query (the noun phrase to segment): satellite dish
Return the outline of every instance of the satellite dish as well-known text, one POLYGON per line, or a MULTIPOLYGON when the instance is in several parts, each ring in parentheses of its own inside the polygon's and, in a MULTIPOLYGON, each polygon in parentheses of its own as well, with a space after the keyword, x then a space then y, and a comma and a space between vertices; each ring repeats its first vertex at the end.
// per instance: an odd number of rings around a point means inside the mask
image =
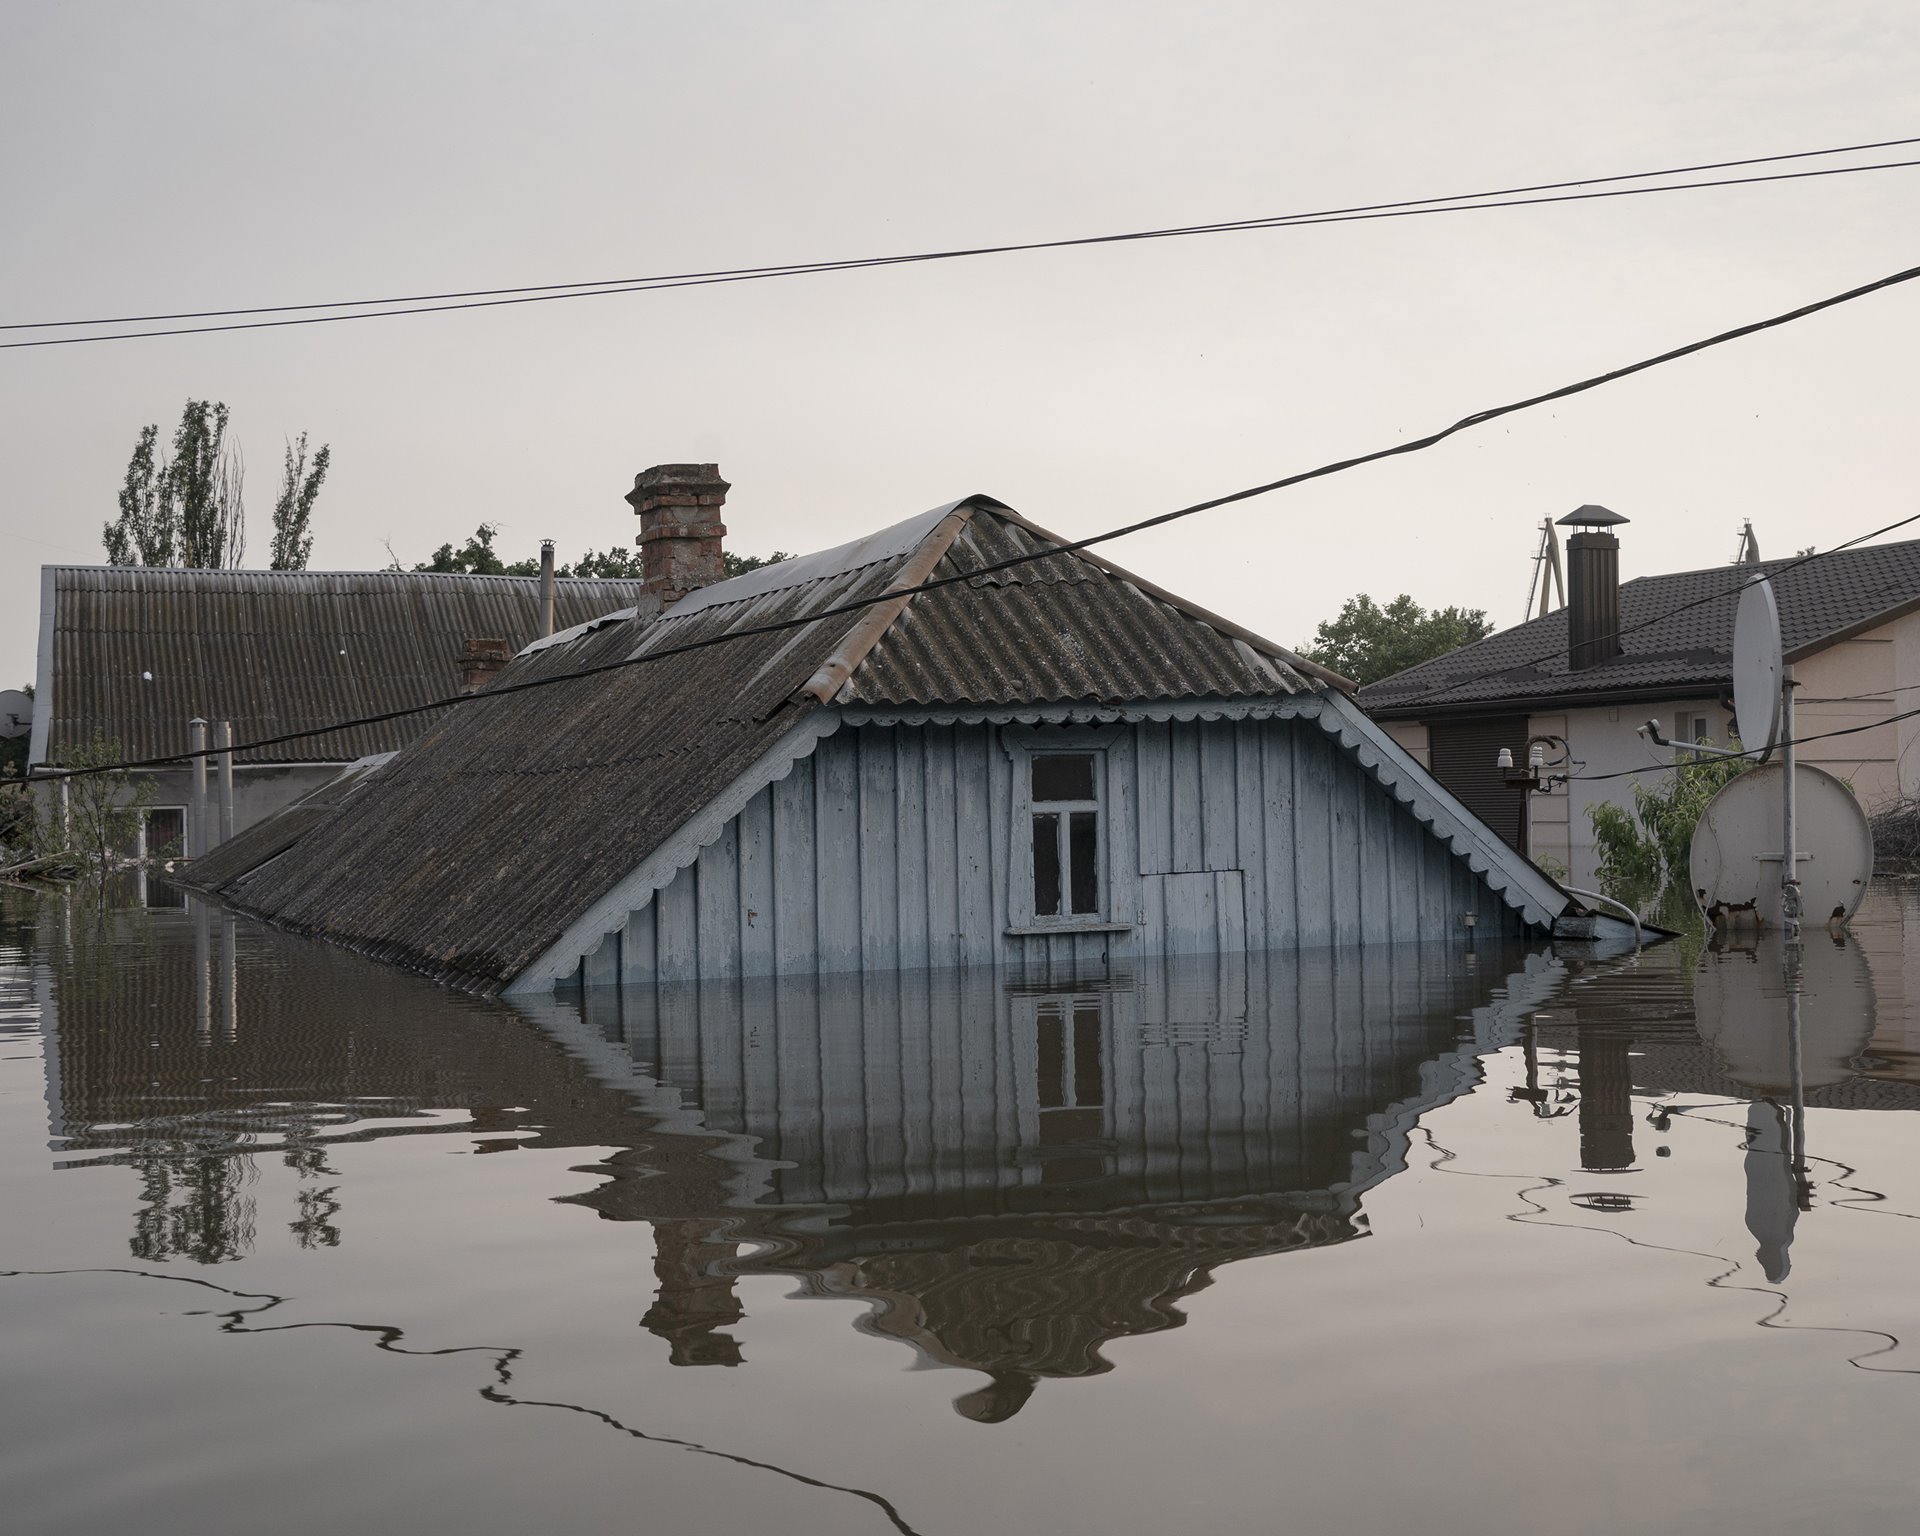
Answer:
POLYGON ((33 705, 31 697, 19 690, 0 691, 0 739, 14 739, 28 734, 31 728, 33 705))
MULTIPOLYGON (((1718 1054, 1729 1077, 1760 1094, 1784 1093, 1792 1086, 1793 1066, 1787 1022, 1784 941, 1777 932, 1758 936, 1748 948, 1708 949, 1700 957, 1695 979, 1694 1010, 1697 1032, 1718 1054)), ((1818 936, 1801 951, 1794 983, 1800 996, 1802 1076, 1806 1088, 1828 1086, 1855 1075, 1855 1059, 1865 1052, 1876 1027, 1877 1007, 1872 974, 1862 947, 1851 934, 1833 940, 1818 936)))
MULTIPOLYGON (((1703 813, 1694 834, 1689 862, 1690 886, 1701 908, 1711 914, 1717 909, 1735 917, 1748 912, 1765 928, 1780 925, 1784 766, 1776 764, 1748 771, 1722 787, 1703 813)), ((1817 767, 1799 763, 1795 768, 1798 862, 1802 914, 1809 923, 1850 919, 1862 901, 1873 869, 1873 846, 1868 821, 1857 800, 1839 780, 1817 767)))
POLYGON ((1737 609, 1733 646, 1733 687, 1736 719, 1742 745, 1764 763, 1777 745, 1781 712, 1782 639, 1777 603, 1769 580, 1763 577, 1744 587, 1737 609))

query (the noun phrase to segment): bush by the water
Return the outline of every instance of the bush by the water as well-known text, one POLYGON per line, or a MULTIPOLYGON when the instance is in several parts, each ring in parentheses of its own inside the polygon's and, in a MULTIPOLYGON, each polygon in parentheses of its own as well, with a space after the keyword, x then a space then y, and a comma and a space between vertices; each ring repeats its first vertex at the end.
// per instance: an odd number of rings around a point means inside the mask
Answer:
POLYGON ((1635 780, 1632 811, 1605 801, 1587 807, 1598 851, 1600 885, 1609 894, 1644 911, 1670 891, 1685 892, 1693 833, 1708 803, 1723 786, 1753 766, 1746 758, 1708 756, 1680 760, 1671 772, 1649 784, 1635 780))
POLYGON ((1875 863, 1880 869, 1904 873, 1920 872, 1920 798, 1904 797, 1883 805, 1870 816, 1875 863))

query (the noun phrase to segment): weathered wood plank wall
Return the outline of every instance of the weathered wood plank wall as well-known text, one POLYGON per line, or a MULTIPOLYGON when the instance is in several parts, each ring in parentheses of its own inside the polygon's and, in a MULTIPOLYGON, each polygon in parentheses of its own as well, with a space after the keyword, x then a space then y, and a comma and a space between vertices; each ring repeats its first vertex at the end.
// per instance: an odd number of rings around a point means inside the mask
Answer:
POLYGON ((1422 1066, 1457 1045, 1461 1016, 1487 1001, 1513 954, 1488 951, 1481 966, 1442 946, 1400 946, 1383 955, 1326 949, 1148 961, 1114 981, 1090 980, 1053 990, 1012 984, 990 970, 813 976, 604 989, 582 999, 586 1020, 608 1039, 623 1040, 641 1074, 677 1088, 706 1129, 752 1137, 770 1165, 768 1195, 781 1204, 859 1203, 866 1219, 976 1215, 1004 1208, 1012 1191, 1071 1184, 1075 1207, 1297 1193, 1304 1208, 1338 1209, 1340 1192, 1381 1173, 1382 1143, 1356 1137, 1385 1106, 1431 1095, 1422 1066))
POLYGON ((584 962, 583 980, 784 975, 994 964, 1077 966, 1113 958, 1270 948, 1463 940, 1462 913, 1475 912, 1483 942, 1520 935, 1519 921, 1485 883, 1311 720, 1137 722, 1107 740, 1104 854, 1109 918, 1132 932, 1010 936, 1014 860, 1029 858, 1026 828, 1012 826, 1018 760, 1002 746, 1001 728, 987 725, 855 726, 842 729, 751 802, 718 838, 584 962))

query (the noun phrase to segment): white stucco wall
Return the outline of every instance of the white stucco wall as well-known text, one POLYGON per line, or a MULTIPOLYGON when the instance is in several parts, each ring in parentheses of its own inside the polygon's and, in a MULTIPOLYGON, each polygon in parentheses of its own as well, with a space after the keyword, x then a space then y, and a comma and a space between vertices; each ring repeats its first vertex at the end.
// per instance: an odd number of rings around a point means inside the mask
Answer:
MULTIPOLYGON (((1672 759, 1637 734, 1637 728, 1650 717, 1660 720, 1663 732, 1672 735, 1682 714, 1706 714, 1710 720, 1710 739, 1724 746, 1728 717, 1713 698, 1568 710, 1560 715, 1534 715, 1530 722, 1533 733, 1562 735, 1570 746, 1572 774, 1594 776, 1662 765, 1672 759)), ((1605 800, 1631 810, 1633 783, 1655 784, 1661 775, 1652 772, 1614 778, 1577 777, 1547 793, 1531 797, 1529 856, 1557 860, 1572 885, 1595 888, 1599 871, 1588 807, 1605 800)))
POLYGON ((1920 720, 1875 724, 1920 702, 1920 614, 1916 612, 1797 662, 1796 735, 1804 741, 1801 760, 1819 765, 1850 784, 1868 812, 1901 795, 1920 793, 1920 720), (1820 740, 1825 733, 1857 726, 1869 727, 1820 740))

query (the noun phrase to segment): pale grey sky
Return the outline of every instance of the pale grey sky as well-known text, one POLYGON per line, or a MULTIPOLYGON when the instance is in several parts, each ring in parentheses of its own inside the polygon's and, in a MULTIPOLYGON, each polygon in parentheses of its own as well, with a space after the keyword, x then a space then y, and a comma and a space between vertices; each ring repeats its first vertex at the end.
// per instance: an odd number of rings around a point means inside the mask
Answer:
MULTIPOLYGON (((50 3, 0 4, 0 319, 8 322, 622 276, 1191 223, 1809 148, 1920 132, 1913 82, 1920 10, 1909 3, 1195 3, 849 0, 844 3, 50 3)), ((1684 195, 1162 242, 346 325, 7 352, 0 373, 0 687, 31 677, 40 563, 94 561, 136 431, 200 395, 227 401, 250 468, 252 561, 263 564, 282 436, 303 429, 334 446, 312 565, 356 570, 416 558, 493 520, 509 555, 632 541, 631 475, 655 461, 717 460, 735 486, 727 517, 736 550, 815 549, 977 490, 1073 536, 1313 465, 1896 270, 1920 253, 1920 169, 1684 195)), ((1624 574, 1723 563, 1750 516, 1769 555, 1839 539, 1915 510, 1909 376, 1920 290, 1902 289, 1417 455, 1128 540, 1108 554, 1285 643, 1300 642, 1353 591, 1486 606, 1503 626, 1519 618, 1537 519, 1597 500, 1626 515, 1624 574)))

